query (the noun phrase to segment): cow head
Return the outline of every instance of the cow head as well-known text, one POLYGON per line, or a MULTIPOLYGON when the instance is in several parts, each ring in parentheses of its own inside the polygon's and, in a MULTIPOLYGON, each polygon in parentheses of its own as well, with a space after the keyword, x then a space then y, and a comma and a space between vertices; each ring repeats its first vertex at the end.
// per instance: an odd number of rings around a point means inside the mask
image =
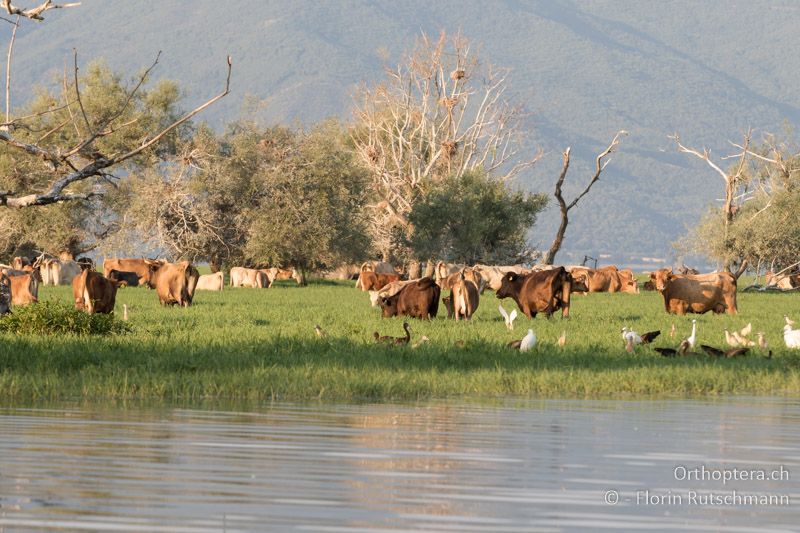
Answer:
POLYGON ((400 292, 390 297, 385 297, 380 299, 380 304, 382 311, 382 317, 387 318, 397 316, 397 305, 400 292))
POLYGON ((504 275, 501 282, 501 286, 496 293, 497 298, 503 298, 510 297, 518 293, 522 282, 522 276, 514 272, 509 272, 504 275))
POLYGON ((662 268, 651 273, 650 278, 653 283, 655 289, 659 291, 664 291, 671 280, 673 276, 672 269, 662 268))
POLYGON ((584 271, 576 271, 578 272, 569 273, 571 280, 571 292, 577 292, 584 293, 588 292, 588 272, 584 271))

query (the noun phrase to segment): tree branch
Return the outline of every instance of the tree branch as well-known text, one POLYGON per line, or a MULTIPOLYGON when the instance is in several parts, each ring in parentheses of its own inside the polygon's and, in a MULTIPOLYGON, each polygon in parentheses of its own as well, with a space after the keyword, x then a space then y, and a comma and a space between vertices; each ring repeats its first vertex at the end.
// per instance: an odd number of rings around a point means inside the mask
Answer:
POLYGON ((34 8, 26 9, 19 8, 12 5, 10 0, 2 0, 2 7, 6 10, 9 15, 16 15, 38 21, 43 21, 42 13, 51 9, 57 9, 73 7, 81 5, 81 2, 77 2, 59 5, 52 3, 52 0, 47 0, 40 5, 34 8))

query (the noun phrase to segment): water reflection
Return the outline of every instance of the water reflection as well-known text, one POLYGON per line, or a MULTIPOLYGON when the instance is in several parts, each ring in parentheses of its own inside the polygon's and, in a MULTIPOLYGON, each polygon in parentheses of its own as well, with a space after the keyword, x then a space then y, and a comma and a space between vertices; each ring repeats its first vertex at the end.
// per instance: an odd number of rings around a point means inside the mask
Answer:
POLYGON ((125 406, 44 406, 0 409, 0 531, 53 529, 135 531, 389 530, 486 531, 623 530, 794 531, 800 498, 800 400, 755 398, 706 401, 520 401, 485 404, 441 402, 412 405, 353 405, 331 404, 196 408, 125 406), (786 494, 790 506, 724 506, 639 502, 636 494, 688 496, 689 491, 786 494), (789 480, 730 482, 676 479, 675 467, 766 469, 782 465, 789 473, 789 480), (609 490, 617 491, 620 500, 611 506, 604 499, 609 490))

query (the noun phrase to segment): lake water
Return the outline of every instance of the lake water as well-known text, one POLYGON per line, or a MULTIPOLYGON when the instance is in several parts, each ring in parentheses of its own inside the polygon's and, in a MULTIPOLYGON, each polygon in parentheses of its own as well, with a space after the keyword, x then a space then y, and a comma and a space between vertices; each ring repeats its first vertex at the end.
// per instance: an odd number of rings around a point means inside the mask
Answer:
POLYGON ((488 532, 605 530, 658 531, 798 531, 800 519, 800 400, 739 398, 710 400, 592 401, 499 401, 495 403, 438 402, 417 404, 279 404, 233 408, 159 408, 132 406, 0 408, 0 531, 36 530, 205 532, 210 531, 475 531, 488 532), (772 476, 780 479, 741 479, 744 470, 749 477, 772 476))

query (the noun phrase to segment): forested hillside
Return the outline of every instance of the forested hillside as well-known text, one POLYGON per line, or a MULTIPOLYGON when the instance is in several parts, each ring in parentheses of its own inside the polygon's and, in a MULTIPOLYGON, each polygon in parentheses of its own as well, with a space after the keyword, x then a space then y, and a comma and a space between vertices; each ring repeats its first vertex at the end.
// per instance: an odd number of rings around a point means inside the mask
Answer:
MULTIPOLYGON (((355 86, 381 80, 384 64, 395 62, 420 32, 461 31, 475 43, 482 43, 482 58, 513 70, 509 88, 529 112, 530 150, 544 149, 543 160, 516 180, 521 188, 551 193, 561 162, 560 150, 572 145, 574 163, 565 187, 569 196, 588 179, 594 157, 621 128, 629 131, 598 184, 572 214, 564 250, 578 255, 610 253, 620 260, 628 255, 670 257, 671 243, 697 221, 704 207, 721 195, 721 179, 700 161, 678 153, 668 135, 678 131, 687 144, 708 146, 720 157, 749 125, 760 131, 778 132, 800 120, 800 57, 793 52, 800 5, 792 1, 731 1, 724 4, 680 1, 644 2, 543 0, 490 2, 428 2, 306 1, 262 2, 194 0, 189 2, 85 0, 80 8, 48 12, 47 24, 25 24, 17 38, 13 70, 15 104, 22 104, 34 83, 57 82, 75 47, 82 63, 101 57, 115 70, 134 74, 151 63, 159 49, 164 52, 155 76, 178 80, 190 106, 219 91, 224 80, 226 53, 234 56, 233 94, 202 116, 218 131, 240 114, 249 94, 264 101, 261 107, 246 106, 247 113, 257 112, 266 123, 310 124, 333 114, 349 120, 355 86)), ((531 241, 548 247, 558 222, 556 211, 541 214, 531 241)))

